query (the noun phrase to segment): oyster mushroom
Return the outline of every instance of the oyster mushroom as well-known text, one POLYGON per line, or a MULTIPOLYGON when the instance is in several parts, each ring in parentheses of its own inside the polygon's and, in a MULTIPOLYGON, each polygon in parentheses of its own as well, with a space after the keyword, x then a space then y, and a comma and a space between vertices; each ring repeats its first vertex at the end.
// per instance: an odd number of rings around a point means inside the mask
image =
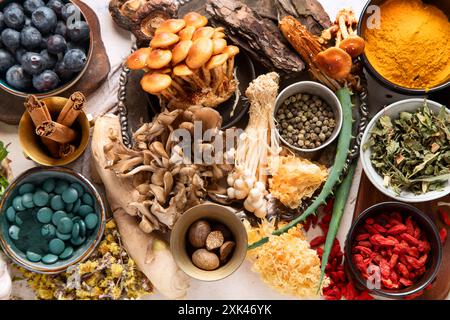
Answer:
POLYGON ((150 43, 150 47, 153 48, 166 48, 173 45, 179 41, 179 37, 176 34, 168 32, 160 32, 154 36, 150 43))
POLYGON ((154 69, 160 69, 167 66, 171 61, 172 59, 172 53, 170 50, 158 49, 154 49, 148 56, 147 61, 146 63, 149 68, 154 69))
POLYGON ((323 51, 316 55, 315 60, 321 69, 329 76, 334 79, 340 80, 348 77, 350 73, 352 66, 352 61, 351 57, 348 53, 341 49, 337 47, 332 47, 323 51))
POLYGON ((186 23, 187 26, 193 26, 196 28, 200 28, 206 25, 207 25, 208 21, 206 17, 199 14, 200 13, 194 12, 188 12, 183 18, 186 23))
POLYGON ((182 19, 167 19, 169 20, 165 20, 157 29, 156 28, 155 35, 161 32, 165 32, 172 33, 176 34, 186 26, 186 22, 182 19))
POLYGON ((150 48, 140 48, 130 55, 127 59, 126 64, 127 62, 127 67, 132 70, 139 70, 143 69, 147 67, 147 60, 153 50, 150 48))
POLYGON ((193 41, 189 40, 184 40, 179 42, 178 42, 172 51, 172 65, 176 65, 183 61, 187 58, 189 51, 193 44, 193 41))

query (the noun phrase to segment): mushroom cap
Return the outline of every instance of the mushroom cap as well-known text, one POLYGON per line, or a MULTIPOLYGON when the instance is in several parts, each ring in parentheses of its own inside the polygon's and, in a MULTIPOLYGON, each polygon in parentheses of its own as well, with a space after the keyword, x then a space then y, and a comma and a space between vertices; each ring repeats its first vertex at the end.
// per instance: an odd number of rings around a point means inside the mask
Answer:
POLYGON ((336 47, 331 47, 319 53, 315 58, 315 60, 321 70, 325 73, 332 78, 337 80, 344 79, 349 75, 352 67, 352 61, 351 57, 348 53, 341 49, 336 47))
POLYGON ((177 33, 185 27, 186 23, 183 19, 168 19, 161 23, 161 25, 155 30, 155 34, 162 32, 177 33))
POLYGON ((227 54, 228 54, 229 58, 236 56, 240 51, 240 50, 237 46, 231 45, 230 45, 226 47, 223 52, 227 54))
POLYGON ((168 67, 164 67, 160 69, 151 70, 148 72, 152 73, 169 74, 172 72, 172 69, 168 67))
POLYGON ((223 27, 216 27, 214 30, 217 32, 222 32, 226 29, 223 27))
POLYGON ((224 35, 226 34, 220 31, 215 31, 212 37, 214 39, 225 38, 226 35, 224 35))
POLYGON ((188 12, 183 18, 186 23, 187 26, 194 26, 195 28, 199 28, 204 26, 207 25, 208 21, 208 19, 204 16, 203 16, 196 12, 188 12))
POLYGON ((197 69, 203 66, 211 58, 213 51, 213 43, 211 39, 205 38, 199 38, 194 41, 189 51, 189 53, 186 59, 186 64, 192 69, 197 69))
POLYGON ((178 42, 179 38, 176 34, 168 32, 160 32, 154 36, 149 45, 153 48, 166 48, 178 42))
POLYGON ((214 35, 214 28, 207 26, 206 27, 202 27, 197 29, 194 33, 192 39, 193 40, 195 40, 201 37, 210 38, 214 35))
POLYGON ((356 35, 350 35, 350 36, 340 42, 339 47, 343 50, 347 52, 352 58, 354 58, 360 55, 364 52, 365 44, 365 43, 364 39, 356 35))
POLYGON ((190 48, 192 47, 193 41, 189 40, 184 40, 176 44, 172 51, 172 61, 173 65, 176 65, 181 62, 185 60, 188 55, 190 48))
POLYGON ((201 121, 202 123, 202 127, 204 133, 207 129, 220 128, 222 123, 222 118, 219 112, 209 107, 197 107, 195 106, 187 109, 193 113, 193 121, 201 121))
POLYGON ((171 84, 172 80, 170 76, 166 74, 154 73, 147 73, 142 77, 141 82, 140 82, 143 89, 145 91, 152 94, 157 94, 168 88, 171 84))
POLYGON ((173 68, 173 74, 176 76, 189 76, 193 74, 194 72, 184 63, 180 63, 182 64, 179 64, 173 68))
POLYGON ((152 69, 158 69, 162 68, 166 66, 170 63, 172 58, 172 54, 170 50, 158 49, 156 49, 152 51, 148 57, 147 62, 147 66, 152 69))
POLYGON ((186 26, 185 28, 181 30, 178 34, 180 39, 180 41, 188 40, 192 40, 193 35, 196 29, 194 26, 186 26))
POLYGON ((132 70, 139 70, 145 68, 147 65, 147 59, 150 54, 152 50, 151 48, 140 48, 130 55, 127 59, 127 67, 132 70))
POLYGON ((210 70, 223 65, 225 63, 226 63, 229 57, 228 54, 225 53, 221 53, 223 54, 216 55, 211 58, 207 63, 206 65, 206 69, 210 70))
POLYGON ((213 55, 221 54, 226 48, 227 46, 227 42, 225 39, 221 38, 219 39, 213 39, 213 55))

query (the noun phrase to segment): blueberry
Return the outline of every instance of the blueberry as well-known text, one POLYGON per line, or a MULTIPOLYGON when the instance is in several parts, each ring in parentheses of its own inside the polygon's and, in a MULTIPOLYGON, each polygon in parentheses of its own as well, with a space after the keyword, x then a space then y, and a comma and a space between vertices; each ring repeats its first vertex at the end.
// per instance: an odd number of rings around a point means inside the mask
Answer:
POLYGON ((37 90, 41 92, 50 91, 56 88, 58 85, 60 81, 58 75, 53 71, 49 70, 45 70, 45 71, 38 75, 34 76, 32 81, 34 86, 37 90))
POLYGON ((30 26, 23 28, 21 32, 21 45, 25 48, 30 50, 41 46, 42 38, 40 31, 35 28, 31 26, 30 26))
POLYGON ((4 12, 12 8, 14 8, 19 9, 23 11, 24 10, 23 6, 15 2, 13 2, 5 6, 3 10, 4 12))
POLYGON ((75 5, 71 3, 68 3, 62 8, 61 13, 61 17, 66 21, 71 17, 75 15, 79 12, 79 10, 75 5))
POLYGON ((4 73, 11 67, 15 64, 15 60, 13 55, 8 51, 3 49, 0 49, 0 73, 2 74, 4 73))
POLYGON ((20 34, 18 31, 8 28, 1 33, 1 36, 3 44, 9 49, 13 51, 20 47, 20 34))
POLYGON ((3 11, 4 17, 4 21, 6 25, 7 26, 14 29, 19 30, 24 26, 25 21, 25 17, 24 13, 21 8, 16 7, 12 7, 3 11))
POLYGON ((66 25, 64 21, 58 21, 55 28, 54 33, 63 36, 65 39, 67 35, 67 29, 66 25))
POLYGON ((43 58, 45 62, 46 69, 52 69, 56 66, 57 60, 57 59, 54 55, 50 54, 47 50, 42 50, 40 53, 40 54, 43 58))
POLYGON ((56 14, 57 16, 61 16, 61 12, 63 7, 64 7, 64 2, 60 0, 51 0, 47 3, 47 7, 51 8, 56 14))
POLYGON ((22 58, 27 52, 24 48, 21 48, 17 49, 15 53, 15 57, 16 61, 20 64, 22 64, 22 58))
POLYGON ((5 27, 4 16, 2 12, 0 12, 0 31, 2 31, 5 27))
POLYGON ((64 64, 63 60, 59 61, 58 61, 55 67, 55 71, 59 77, 62 81, 67 81, 72 79, 74 75, 74 73, 66 68, 65 64, 64 64))
POLYGON ((89 39, 89 35, 90 31, 88 24, 84 21, 76 21, 74 22, 69 24, 68 22, 67 27, 67 34, 70 39, 75 42, 78 42, 83 41, 89 39))
POLYGON ((32 52, 27 52, 22 58, 22 68, 28 73, 32 75, 36 75, 40 73, 44 70, 46 66, 46 62, 45 60, 40 54, 32 52))
POLYGON ((40 7, 33 12, 32 17, 32 22, 35 27, 43 33, 48 33, 54 29, 56 25, 57 21, 57 18, 55 12, 51 9, 47 7, 40 7))
POLYGON ((68 50, 64 56, 63 61, 67 69, 73 72, 77 72, 81 71, 84 67, 86 63, 87 59, 85 53, 82 51, 78 49, 70 49, 72 50, 68 50))
POLYGON ((45 3, 41 0, 26 0, 23 5, 25 12, 29 14, 32 14, 36 9, 40 7, 45 6, 45 3))
POLYGON ((8 84, 16 89, 21 90, 28 90, 31 85, 31 76, 26 73, 21 66, 17 65, 15 65, 8 69, 8 70, 6 74, 6 80, 8 84))
POLYGON ((66 41, 63 36, 59 35, 53 35, 48 37, 47 42, 47 49, 50 53, 54 54, 63 53, 67 50, 67 46, 66 41))
POLYGON ((86 51, 82 44, 78 43, 70 42, 70 40, 67 44, 68 51, 69 50, 74 49, 78 49, 84 52, 86 52, 86 51))

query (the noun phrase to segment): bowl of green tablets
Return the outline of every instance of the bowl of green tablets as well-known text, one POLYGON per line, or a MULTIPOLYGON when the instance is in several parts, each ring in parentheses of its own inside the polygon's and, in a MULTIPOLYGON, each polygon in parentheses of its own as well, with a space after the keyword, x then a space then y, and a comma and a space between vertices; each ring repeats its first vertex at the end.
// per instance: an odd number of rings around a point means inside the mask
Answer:
POLYGON ((104 231, 106 216, 105 207, 100 195, 90 181, 79 173, 66 168, 58 167, 41 168, 37 167, 28 170, 19 176, 8 186, 0 203, 0 244, 3 250, 16 264, 34 272, 52 274, 63 272, 69 267, 86 259, 94 250, 100 241, 104 231))

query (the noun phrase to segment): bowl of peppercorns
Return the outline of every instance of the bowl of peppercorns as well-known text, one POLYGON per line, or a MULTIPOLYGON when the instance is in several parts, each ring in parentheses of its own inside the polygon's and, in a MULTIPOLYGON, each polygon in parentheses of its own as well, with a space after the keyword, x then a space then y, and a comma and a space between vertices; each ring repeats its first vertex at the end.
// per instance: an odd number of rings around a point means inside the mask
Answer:
POLYGON ((11 94, 24 97, 32 93, 40 98, 55 95, 68 89, 80 79, 86 70, 92 53, 92 37, 90 28, 81 9, 69 0, 50 0, 46 3, 42 0, 27 0, 23 1, 0 1, 0 87, 11 94))
POLYGON ((319 83, 311 81, 301 81, 293 84, 285 88, 278 96, 276 102, 274 116, 277 128, 277 131, 281 141, 293 149, 300 152, 314 152, 323 149, 335 140, 338 135, 342 125, 342 107, 337 97, 330 89, 319 83))

